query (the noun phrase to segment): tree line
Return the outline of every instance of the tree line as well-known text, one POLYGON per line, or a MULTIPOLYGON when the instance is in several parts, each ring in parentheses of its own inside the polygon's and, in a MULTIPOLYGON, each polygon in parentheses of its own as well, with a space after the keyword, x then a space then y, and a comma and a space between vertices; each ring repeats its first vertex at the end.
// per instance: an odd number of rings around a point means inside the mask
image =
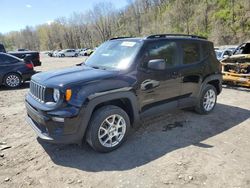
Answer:
POLYGON ((143 36, 162 33, 173 33, 194 34, 206 37, 217 45, 232 44, 237 44, 246 41, 250 39, 250 0, 130 0, 129 5, 122 9, 116 10, 112 3, 104 2, 97 4, 90 10, 84 13, 74 13, 68 18, 62 17, 57 19, 52 22, 33 27, 29 26, 19 31, 14 31, 4 34, 0 34, 0 43, 4 44, 8 50, 13 50, 19 48, 24 48, 34 50, 50 50, 70 48, 75 48, 94 47, 113 37, 124 36, 132 37, 137 36, 143 36))

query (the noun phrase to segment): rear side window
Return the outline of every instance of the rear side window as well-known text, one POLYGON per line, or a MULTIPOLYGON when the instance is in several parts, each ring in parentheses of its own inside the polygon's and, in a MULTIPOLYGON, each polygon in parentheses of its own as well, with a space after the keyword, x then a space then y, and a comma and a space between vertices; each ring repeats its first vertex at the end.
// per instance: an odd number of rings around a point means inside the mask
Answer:
POLYGON ((210 49, 210 45, 207 43, 202 43, 201 46, 202 55, 202 59, 207 58, 209 55, 210 49))
POLYGON ((181 44, 183 51, 183 64, 194 64, 199 62, 200 60, 200 50, 199 43, 193 42, 186 42, 181 44))
POLYGON ((19 60, 15 58, 4 54, 0 54, 0 64, 9 64, 14 63, 19 61, 19 60))
POLYGON ((178 63, 176 58, 177 50, 177 46, 176 42, 168 41, 158 41, 150 43, 149 43, 146 48, 144 55, 143 63, 142 67, 146 68, 147 64, 150 60, 157 59, 164 59, 168 67, 173 67, 177 65, 178 63))

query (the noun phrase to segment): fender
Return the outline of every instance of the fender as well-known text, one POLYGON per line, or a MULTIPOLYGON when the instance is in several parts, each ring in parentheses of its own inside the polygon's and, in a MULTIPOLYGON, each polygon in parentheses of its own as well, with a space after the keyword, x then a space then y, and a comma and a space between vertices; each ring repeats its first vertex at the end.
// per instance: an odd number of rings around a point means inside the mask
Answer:
POLYGON ((133 113, 134 121, 131 123, 135 125, 140 121, 139 110, 138 105, 139 107, 138 101, 135 94, 132 92, 130 87, 126 87, 128 88, 117 89, 105 92, 96 93, 89 96, 88 98, 88 102, 87 102, 81 107, 80 112, 78 116, 81 117, 81 124, 79 127, 79 138, 83 138, 83 136, 84 136, 88 126, 88 121, 89 123, 92 114, 96 106, 101 103, 119 99, 128 99, 131 105, 133 113))
POLYGON ((219 92, 220 90, 219 94, 221 92, 222 88, 222 74, 218 73, 216 74, 210 75, 205 78, 201 84, 200 90, 199 91, 198 96, 200 96, 201 92, 204 88, 204 87, 207 83, 211 81, 218 80, 219 82, 219 92))

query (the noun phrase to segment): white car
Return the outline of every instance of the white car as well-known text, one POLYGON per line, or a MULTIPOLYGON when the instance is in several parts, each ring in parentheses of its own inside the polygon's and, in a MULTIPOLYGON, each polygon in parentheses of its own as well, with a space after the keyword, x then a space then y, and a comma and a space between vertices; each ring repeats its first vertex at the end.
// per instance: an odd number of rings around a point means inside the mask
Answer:
POLYGON ((67 50, 63 50, 58 53, 58 56, 61 57, 77 57, 78 56, 78 52, 75 51, 77 50, 71 49, 65 49, 67 50))
POLYGON ((86 56, 87 52, 87 50, 91 49, 89 48, 83 48, 81 52, 80 53, 81 56, 86 56))
POLYGON ((56 50, 52 53, 52 57, 58 57, 58 52, 59 54, 60 50, 56 50))

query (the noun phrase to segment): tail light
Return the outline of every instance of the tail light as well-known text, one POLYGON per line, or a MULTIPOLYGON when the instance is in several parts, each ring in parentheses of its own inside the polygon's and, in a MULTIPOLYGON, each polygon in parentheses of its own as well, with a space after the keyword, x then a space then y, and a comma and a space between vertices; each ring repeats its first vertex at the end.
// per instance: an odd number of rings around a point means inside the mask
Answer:
POLYGON ((30 63, 26 63, 25 66, 30 69, 33 69, 34 66, 33 63, 29 62, 30 63))

